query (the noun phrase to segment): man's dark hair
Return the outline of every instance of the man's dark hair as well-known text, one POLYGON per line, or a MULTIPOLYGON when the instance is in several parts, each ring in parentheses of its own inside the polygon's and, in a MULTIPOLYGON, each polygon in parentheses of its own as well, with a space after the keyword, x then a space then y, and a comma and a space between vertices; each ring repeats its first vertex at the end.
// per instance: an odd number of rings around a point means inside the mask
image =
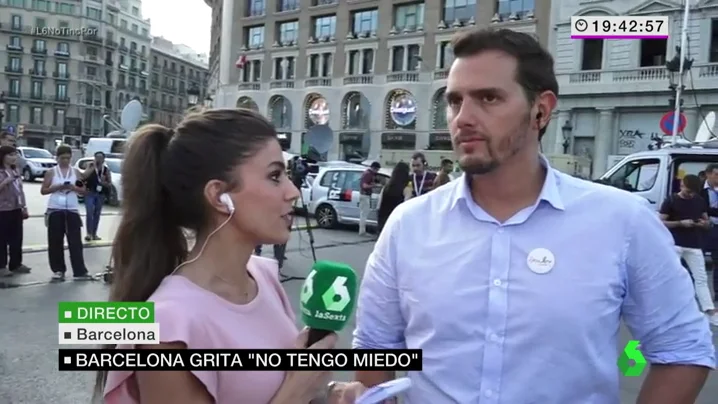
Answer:
POLYGON ((101 151, 98 151, 94 153, 95 158, 96 157, 98 156, 105 157, 105 153, 101 151))
POLYGON ((6 139, 7 137, 12 136, 9 132, 5 131, 0 131, 0 139, 6 139))
POLYGON ((705 174, 713 173, 714 171, 718 170, 718 163, 712 163, 708 164, 705 170, 705 174))
MULTIPOLYGON (((516 59, 517 63, 516 80, 521 86, 529 103, 533 103, 538 95, 546 91, 551 91, 558 97, 559 89, 554 70, 554 61, 551 55, 538 41, 534 36, 508 29, 476 29, 457 34, 452 40, 453 55, 457 58, 471 57, 487 51, 498 51, 506 53, 516 59)), ((544 136, 548 124, 539 130, 539 141, 544 136)))
POLYGON ((377 170, 381 168, 381 167, 380 163, 376 162, 372 162, 370 166, 371 168, 376 169, 377 169, 377 170))
POLYGON ((417 152, 412 155, 412 160, 419 159, 424 163, 426 163, 426 159, 424 154, 420 152, 417 152))
POLYGON ((445 165, 453 164, 453 161, 450 159, 443 159, 441 163, 442 166, 447 166, 445 165))
POLYGON ((701 194, 702 183, 699 177, 695 175, 691 174, 686 174, 682 180, 684 185, 691 191, 696 194, 701 194))

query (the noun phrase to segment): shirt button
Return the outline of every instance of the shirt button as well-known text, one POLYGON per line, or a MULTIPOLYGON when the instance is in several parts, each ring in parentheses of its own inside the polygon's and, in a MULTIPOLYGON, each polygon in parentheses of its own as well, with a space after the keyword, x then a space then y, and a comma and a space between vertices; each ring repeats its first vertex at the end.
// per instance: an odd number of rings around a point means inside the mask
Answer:
POLYGON ((485 394, 486 397, 492 397, 493 393, 493 391, 491 390, 486 390, 484 394, 485 394))
POLYGON ((502 283, 501 280, 497 279, 493 281, 494 285, 497 286, 501 286, 502 283))

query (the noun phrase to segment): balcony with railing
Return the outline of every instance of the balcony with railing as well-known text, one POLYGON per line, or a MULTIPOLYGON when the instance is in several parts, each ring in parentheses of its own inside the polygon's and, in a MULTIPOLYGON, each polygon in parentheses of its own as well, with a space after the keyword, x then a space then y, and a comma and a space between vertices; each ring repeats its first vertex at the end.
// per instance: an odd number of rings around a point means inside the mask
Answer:
POLYGON ((374 83, 374 75, 368 74, 363 74, 361 75, 350 75, 343 78, 344 85, 366 85, 374 83))
MULTIPOLYGON (((653 67, 643 67, 627 69, 581 71, 566 73, 558 73, 557 78, 562 95, 604 94, 608 93, 645 92, 667 91, 669 83, 669 73, 663 65, 653 67)), ((718 63, 707 63, 699 64, 695 63, 691 69, 692 83, 691 88, 697 90, 715 89, 718 85, 718 63)))
POLYGON ((118 43, 115 41, 111 39, 105 39, 105 46, 110 48, 115 49, 118 47, 118 43))
POLYGON ((386 79, 386 83, 409 82, 420 82, 420 72, 392 72, 387 74, 386 79))
POLYGON ((7 44, 6 47, 8 53, 23 53, 24 51, 24 47, 20 45, 7 44))
POLYGON ((304 81, 304 86, 307 87, 328 87, 332 86, 332 78, 328 77, 312 77, 314 78, 309 78, 304 81))
POLYGON ((261 88, 261 83, 259 82, 242 82, 238 84, 238 90, 251 91, 259 91, 261 88))
POLYGON ((31 49, 31 53, 35 56, 42 56, 47 55, 47 49, 45 48, 32 47, 31 49))
POLYGON ((42 69, 37 69, 33 68, 29 70, 29 73, 32 77, 37 78, 44 78, 48 75, 47 74, 46 70, 42 69))
POLYGON ((24 70, 23 70, 22 66, 5 66, 5 70, 4 68, 5 73, 10 74, 23 74, 24 70))
POLYGON ((57 49, 54 52, 55 57, 64 59, 69 58, 70 58, 70 52, 68 51, 57 49))
POLYGON ((290 89, 295 88, 295 81, 292 79, 282 80, 278 79, 270 82, 270 89, 290 89))
POLYGON ((57 79, 62 79, 66 80, 70 78, 70 74, 67 72, 60 72, 57 71, 53 72, 53 77, 57 79))
POLYGON ((311 7, 315 7, 328 6, 336 5, 338 4, 338 0, 312 0, 310 4, 311 4, 311 7))

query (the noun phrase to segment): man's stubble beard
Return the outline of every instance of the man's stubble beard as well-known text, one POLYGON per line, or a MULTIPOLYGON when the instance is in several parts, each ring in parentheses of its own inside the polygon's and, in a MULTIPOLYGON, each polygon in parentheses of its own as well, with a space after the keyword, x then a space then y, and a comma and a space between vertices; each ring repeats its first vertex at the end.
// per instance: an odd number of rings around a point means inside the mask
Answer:
POLYGON ((459 166, 466 174, 473 175, 482 175, 490 173, 496 170, 503 162, 519 153, 525 145, 530 124, 530 114, 528 111, 516 129, 511 130, 512 134, 501 140, 497 151, 495 150, 491 139, 487 139, 486 144, 489 161, 472 160, 470 156, 466 159, 459 159, 459 166), (501 151, 508 151, 502 155, 501 151), (498 155, 503 157, 500 159, 496 156, 498 155))

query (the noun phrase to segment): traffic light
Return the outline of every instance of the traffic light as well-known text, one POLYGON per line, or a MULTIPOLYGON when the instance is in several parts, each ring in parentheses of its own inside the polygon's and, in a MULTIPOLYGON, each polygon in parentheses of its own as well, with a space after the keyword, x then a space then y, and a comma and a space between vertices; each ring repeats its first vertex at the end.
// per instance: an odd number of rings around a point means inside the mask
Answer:
POLYGON ((24 131, 24 125, 21 124, 17 126, 17 136, 18 138, 23 137, 24 131))

